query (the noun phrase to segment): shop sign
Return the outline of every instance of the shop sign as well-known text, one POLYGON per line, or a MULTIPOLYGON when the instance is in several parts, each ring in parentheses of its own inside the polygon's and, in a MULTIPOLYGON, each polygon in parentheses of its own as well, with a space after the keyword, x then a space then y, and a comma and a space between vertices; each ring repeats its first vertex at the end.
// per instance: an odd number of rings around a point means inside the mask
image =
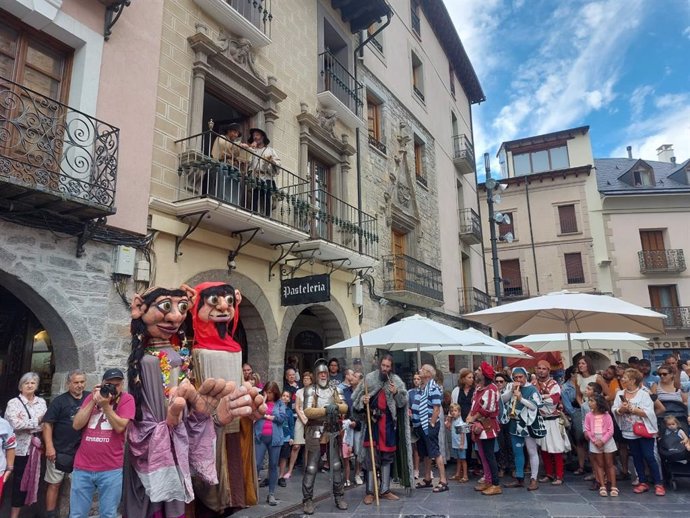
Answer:
POLYGON ((669 338, 671 339, 666 339, 650 340, 647 344, 656 350, 662 350, 685 349, 690 349, 690 341, 686 340, 677 339, 669 338))
POLYGON ((330 276, 326 274, 290 279, 285 279, 281 281, 281 306, 288 306, 321 302, 330 301, 330 276))

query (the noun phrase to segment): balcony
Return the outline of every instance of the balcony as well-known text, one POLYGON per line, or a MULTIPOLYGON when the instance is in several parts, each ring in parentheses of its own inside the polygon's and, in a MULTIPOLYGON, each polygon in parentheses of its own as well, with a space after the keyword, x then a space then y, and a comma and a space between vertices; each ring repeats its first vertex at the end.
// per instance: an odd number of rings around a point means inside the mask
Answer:
POLYGON ((665 328, 668 329, 690 329, 690 307, 650 307, 649 309, 666 315, 667 317, 664 322, 665 328))
POLYGON ((351 268, 370 266, 376 263, 378 240, 376 219, 323 190, 312 188, 310 182, 254 153, 249 149, 231 142, 212 130, 175 142, 178 149, 178 183, 176 199, 171 202, 157 200, 152 205, 159 210, 181 217, 198 215, 207 212, 203 225, 225 233, 241 231, 259 227, 262 233, 256 235, 255 241, 271 244, 297 242, 292 252, 304 254, 309 253, 312 258, 323 261, 346 260, 342 267, 351 268))
POLYGON ((387 153, 387 149, 385 145, 381 142, 373 135, 370 133, 368 136, 368 141, 369 145, 373 147, 385 155, 387 153))
POLYGON ((414 258, 401 254, 395 254, 383 257, 384 269, 384 282, 383 293, 385 298, 403 303, 407 303, 424 307, 443 306, 443 292, 441 271, 414 258))
POLYGON ((363 109, 363 84, 357 81, 344 65, 328 50, 318 55, 320 81, 319 92, 317 96, 318 100, 322 106, 336 111, 339 119, 347 126, 353 128, 363 125, 362 115, 363 109))
POLYGON ((686 267, 683 250, 681 249, 669 249, 667 250, 644 250, 638 252, 638 258, 640 266, 640 272, 644 274, 655 273, 679 273, 685 271, 686 267))
POLYGON ((413 6, 411 10, 411 23, 412 29, 416 36, 421 39, 421 21, 417 9, 413 6))
POLYGON ((0 76, 0 211, 14 212, 24 217, 34 214, 44 220, 46 215, 80 222, 115 214, 115 193, 118 161, 119 129, 111 125, 6 79, 0 76))
POLYGON ((271 0, 193 0, 198 6, 232 34, 247 39, 253 47, 262 47, 271 44, 271 22, 273 18, 271 11, 271 0))
POLYGON ((501 292, 500 299, 503 301, 512 301, 529 298, 529 286, 527 278, 519 278, 517 279, 501 279, 501 292))
POLYGON ((491 307, 491 300, 488 294, 476 288, 458 288, 460 313, 468 313, 482 310, 491 307))
POLYGON ((480 244, 482 241, 482 234, 479 216, 472 208, 459 209, 459 236, 462 241, 470 245, 480 244))
POLYGON ((470 174, 474 173, 475 167, 475 162, 473 145, 470 140, 463 134, 453 136, 453 162, 459 174, 470 174))

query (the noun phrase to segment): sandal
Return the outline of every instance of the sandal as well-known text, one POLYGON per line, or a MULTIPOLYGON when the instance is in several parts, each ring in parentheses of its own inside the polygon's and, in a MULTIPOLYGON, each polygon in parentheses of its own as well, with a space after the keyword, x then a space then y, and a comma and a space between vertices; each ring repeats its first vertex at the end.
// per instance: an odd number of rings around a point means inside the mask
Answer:
POLYGON ((584 468, 580 468, 578 467, 573 473, 574 475, 579 476, 583 475, 585 473, 584 468))
POLYGON ((557 478, 551 482, 551 485, 558 486, 563 484, 564 483, 562 479, 557 478))
POLYGON ((610 494, 611 497, 617 497, 619 496, 619 492, 618 488, 614 486, 615 487, 611 487, 610 494))
POLYGON ((458 479, 459 484, 460 483, 465 483, 469 482, 469 478, 465 477, 458 479))
POLYGON ((429 488, 433 487, 433 481, 431 480, 422 479, 422 481, 418 482, 415 486, 416 489, 422 489, 429 488))
POLYGON ((448 484, 445 482, 439 482, 437 486, 433 488, 433 492, 436 493, 444 492, 449 490, 448 484))
POLYGON ((599 489, 599 495, 602 497, 606 497, 608 496, 608 492, 605 486, 601 486, 599 489))
POLYGON ((462 479, 461 475, 452 475, 454 476, 450 477, 450 480, 458 481, 462 479))

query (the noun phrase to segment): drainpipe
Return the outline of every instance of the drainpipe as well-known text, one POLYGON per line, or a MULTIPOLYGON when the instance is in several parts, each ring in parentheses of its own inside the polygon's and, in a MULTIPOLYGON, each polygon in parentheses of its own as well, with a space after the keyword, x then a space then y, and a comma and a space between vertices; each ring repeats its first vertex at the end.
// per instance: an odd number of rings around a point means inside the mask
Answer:
MULTIPOLYGON (((362 200, 361 177, 360 138, 360 126, 356 127, 356 164, 357 186, 357 195, 358 223, 360 230, 362 226, 362 200)), ((373 33, 361 42, 353 51, 355 90, 358 82, 358 53, 363 57, 363 49, 366 44, 390 24, 392 19, 392 11, 389 9, 386 22, 373 33)), ((361 237, 359 240, 359 253, 361 254, 363 250, 361 237)))
MULTIPOLYGON (((483 225, 480 223, 480 227, 482 260, 484 279, 484 285, 485 289, 484 292, 488 295, 489 293, 488 274, 487 274, 485 249, 483 231, 483 225)), ((482 223, 482 216, 480 198, 479 189, 478 174, 475 159, 474 175, 477 206, 477 211, 479 219, 482 223)), ((472 108, 470 107, 469 113, 470 119, 470 130, 474 140, 472 108)), ((473 157, 475 156, 476 150, 474 141, 473 142, 473 157)), ((488 199, 488 189, 487 191, 487 201, 488 199)))
POLYGON ((527 206, 530 233, 531 247, 534 265, 535 275, 537 294, 539 294, 540 290, 538 272, 538 267, 536 258, 536 254, 534 241, 533 230, 530 201, 528 185, 528 178, 525 178, 525 190, 527 206))

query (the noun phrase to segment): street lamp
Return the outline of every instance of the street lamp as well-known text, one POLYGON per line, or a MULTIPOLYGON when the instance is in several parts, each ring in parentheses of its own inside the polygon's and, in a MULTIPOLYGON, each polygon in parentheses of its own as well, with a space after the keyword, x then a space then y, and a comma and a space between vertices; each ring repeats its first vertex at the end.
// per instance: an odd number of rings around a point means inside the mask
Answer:
POLYGON ((499 267, 497 251, 497 246, 496 223, 494 211, 494 192, 498 184, 491 176, 489 153, 484 153, 484 161, 486 176, 485 186, 487 190, 488 216, 489 220, 490 238, 492 261, 494 287, 496 303, 498 306, 500 298, 500 285, 499 267))

